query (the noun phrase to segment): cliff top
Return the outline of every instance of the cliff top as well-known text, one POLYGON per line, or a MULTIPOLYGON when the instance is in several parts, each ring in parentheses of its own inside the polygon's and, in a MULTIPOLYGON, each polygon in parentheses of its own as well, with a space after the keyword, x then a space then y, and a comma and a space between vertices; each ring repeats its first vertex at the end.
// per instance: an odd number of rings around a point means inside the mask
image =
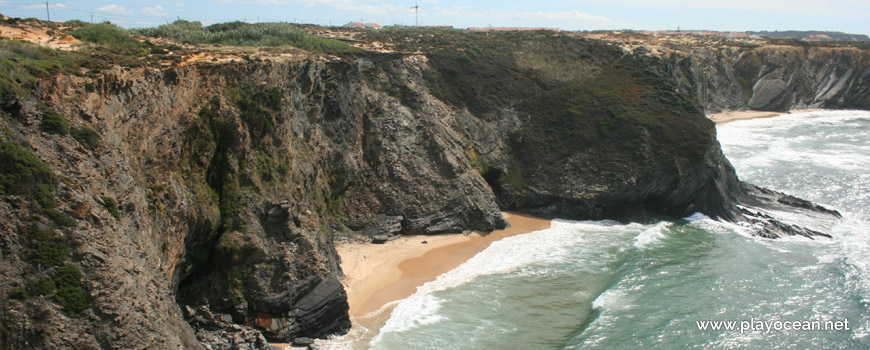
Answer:
POLYGON ((455 47, 479 40, 511 40, 517 37, 548 36, 565 36, 600 40, 620 47, 628 53, 640 48, 645 54, 657 57, 702 48, 720 48, 724 47, 753 48, 764 46, 841 47, 870 48, 870 42, 848 41, 809 42, 791 38, 753 38, 749 36, 700 35, 696 32, 603 31, 587 32, 527 31, 482 32, 448 28, 418 27, 392 27, 376 30, 283 23, 258 23, 230 22, 204 26, 200 23, 182 20, 157 27, 126 30, 108 23, 89 24, 81 21, 51 22, 31 18, 25 19, 4 17, 0 21, 0 38, 32 43, 44 47, 66 51, 85 51, 90 55, 113 55, 112 63, 135 66, 167 67, 203 63, 220 63, 245 60, 281 59, 307 57, 313 54, 330 57, 356 53, 407 54, 421 54, 455 47))

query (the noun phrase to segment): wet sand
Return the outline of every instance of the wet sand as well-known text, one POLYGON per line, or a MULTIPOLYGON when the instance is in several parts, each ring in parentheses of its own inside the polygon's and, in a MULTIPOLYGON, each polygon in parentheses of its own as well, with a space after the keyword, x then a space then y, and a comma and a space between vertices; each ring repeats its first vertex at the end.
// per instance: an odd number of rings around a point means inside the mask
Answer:
POLYGON ((435 279, 440 275, 455 268, 489 246, 492 242, 511 236, 550 228, 550 221, 514 213, 502 213, 511 225, 508 229, 494 231, 488 234, 473 233, 469 235, 456 234, 433 236, 415 236, 403 237, 382 245, 355 243, 341 244, 337 249, 342 261, 341 266, 347 278, 343 281, 347 290, 351 317, 359 318, 380 309, 388 303, 406 298, 416 292, 417 287, 435 279))
POLYGON ((801 110, 793 110, 789 112, 781 112, 759 111, 750 110, 744 111, 729 111, 711 114, 706 116, 717 124, 723 124, 734 121, 762 118, 768 118, 780 116, 785 114, 789 114, 814 111, 818 109, 803 109, 801 110))

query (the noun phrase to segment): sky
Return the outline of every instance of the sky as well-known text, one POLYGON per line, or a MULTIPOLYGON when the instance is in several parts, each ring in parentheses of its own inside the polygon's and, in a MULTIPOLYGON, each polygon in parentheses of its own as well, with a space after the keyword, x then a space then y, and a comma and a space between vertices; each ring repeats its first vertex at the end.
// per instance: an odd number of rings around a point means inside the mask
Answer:
MULTIPOLYGON (((870 0, 719 0, 665 0, 657 1, 625 0, 580 0, 530 1, 494 0, 472 1, 444 0, 400 0, 378 1, 356 0, 115 0, 49 0, 49 15, 55 22, 76 19, 91 22, 109 21, 123 27, 150 27, 181 19, 201 22, 205 25, 229 21, 313 23, 323 25, 342 25, 351 21, 373 22, 383 25, 415 25, 415 12, 411 7, 419 4, 419 25, 451 25, 458 28, 495 26, 502 27, 548 27, 569 30, 632 29, 640 30, 701 29, 721 31, 792 30, 815 30, 836 31, 870 35, 870 0)), ((0 13, 14 17, 47 19, 46 2, 37 0, 0 0, 0 13)))

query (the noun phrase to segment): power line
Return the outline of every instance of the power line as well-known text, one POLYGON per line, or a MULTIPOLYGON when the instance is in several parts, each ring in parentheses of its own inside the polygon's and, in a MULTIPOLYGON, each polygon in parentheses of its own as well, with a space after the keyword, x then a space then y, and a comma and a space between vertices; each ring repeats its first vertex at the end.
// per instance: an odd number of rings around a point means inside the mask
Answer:
POLYGON ((415 6, 410 8, 415 10, 415 26, 419 27, 418 15, 419 7, 418 3, 415 3, 415 6))

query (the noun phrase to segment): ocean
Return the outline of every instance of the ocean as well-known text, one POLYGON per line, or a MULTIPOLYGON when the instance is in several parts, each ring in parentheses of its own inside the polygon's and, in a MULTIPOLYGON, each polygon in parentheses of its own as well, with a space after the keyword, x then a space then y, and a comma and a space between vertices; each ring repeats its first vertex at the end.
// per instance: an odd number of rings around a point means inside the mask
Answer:
POLYGON ((355 349, 761 349, 870 349, 870 112, 848 111, 820 111, 728 123, 718 127, 719 140, 742 180, 820 203, 840 211, 844 218, 833 227, 833 239, 793 237, 772 240, 751 236, 745 226, 716 221, 700 214, 677 220, 646 224, 626 224, 608 221, 554 221, 550 229, 499 240, 457 268, 420 287, 413 296, 395 303, 385 325, 352 342, 355 349))

